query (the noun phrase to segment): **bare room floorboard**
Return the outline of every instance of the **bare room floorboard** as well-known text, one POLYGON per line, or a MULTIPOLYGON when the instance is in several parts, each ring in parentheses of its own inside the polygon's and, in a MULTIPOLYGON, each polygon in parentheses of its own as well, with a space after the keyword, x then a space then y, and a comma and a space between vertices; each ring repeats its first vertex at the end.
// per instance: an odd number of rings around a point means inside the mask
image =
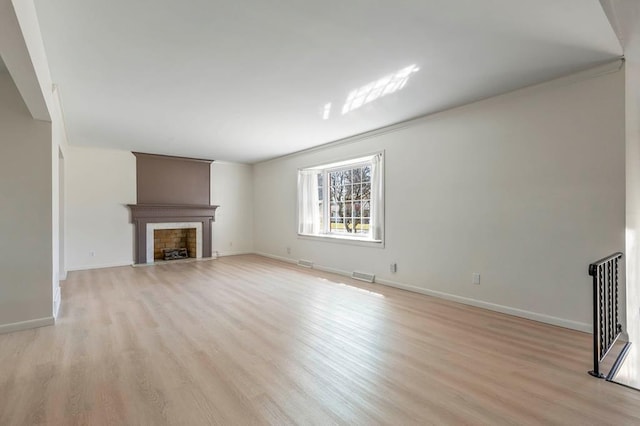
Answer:
POLYGON ((640 424, 640 392, 590 377, 591 345, 590 335, 382 286, 353 281, 343 277, 304 269, 256 256, 235 256, 212 261, 72 272, 64 283, 61 313, 56 326, 0 335, 0 425, 139 424, 143 425, 268 424, 640 424))

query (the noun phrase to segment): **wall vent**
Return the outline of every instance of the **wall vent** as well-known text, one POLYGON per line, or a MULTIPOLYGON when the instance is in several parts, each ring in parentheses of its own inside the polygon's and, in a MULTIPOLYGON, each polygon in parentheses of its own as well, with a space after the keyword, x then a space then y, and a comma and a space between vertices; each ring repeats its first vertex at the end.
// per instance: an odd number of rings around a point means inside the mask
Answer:
POLYGON ((313 266, 313 262, 311 261, 299 259, 297 264, 300 266, 308 268, 312 268, 313 266))
POLYGON ((375 275, 373 274, 363 272, 353 271, 352 274, 352 278, 355 279, 368 282, 373 283, 375 279, 375 275))

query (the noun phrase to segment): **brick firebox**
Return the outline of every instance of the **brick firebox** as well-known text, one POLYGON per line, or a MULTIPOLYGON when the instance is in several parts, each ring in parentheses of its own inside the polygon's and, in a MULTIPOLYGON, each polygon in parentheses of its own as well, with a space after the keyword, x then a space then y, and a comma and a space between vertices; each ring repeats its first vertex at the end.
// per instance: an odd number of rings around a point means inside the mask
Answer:
POLYGON ((187 248, 189 258, 196 258, 197 241, 195 228, 185 228, 181 229, 158 229, 154 230, 154 260, 160 260, 164 259, 164 254, 163 249, 172 249, 187 248))

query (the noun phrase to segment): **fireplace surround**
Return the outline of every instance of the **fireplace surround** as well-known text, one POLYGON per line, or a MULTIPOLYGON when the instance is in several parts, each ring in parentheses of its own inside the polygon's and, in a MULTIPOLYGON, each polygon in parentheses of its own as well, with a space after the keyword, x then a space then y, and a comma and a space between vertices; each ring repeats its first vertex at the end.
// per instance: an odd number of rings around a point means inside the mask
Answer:
POLYGON ((204 205, 199 206, 191 205, 146 205, 137 204, 129 206, 135 228, 135 246, 134 258, 135 264, 146 264, 153 263, 153 229, 172 229, 184 227, 196 228, 196 233, 201 235, 200 239, 201 255, 195 257, 211 257, 212 253, 211 243, 212 239, 212 229, 211 222, 215 220, 215 211, 218 206, 204 205))

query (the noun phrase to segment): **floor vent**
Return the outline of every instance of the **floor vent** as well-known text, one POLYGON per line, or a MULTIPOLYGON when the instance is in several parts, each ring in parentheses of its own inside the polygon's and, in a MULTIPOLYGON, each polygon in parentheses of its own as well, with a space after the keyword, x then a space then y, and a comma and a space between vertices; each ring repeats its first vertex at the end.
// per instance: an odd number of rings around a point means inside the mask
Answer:
POLYGON ((368 282, 373 283, 375 279, 375 275, 373 274, 366 273, 362 272, 354 271, 352 273, 352 278, 355 279, 368 282))
POLYGON ((300 259, 299 261, 298 259, 298 265, 304 267, 308 268, 312 268, 313 267, 313 263, 312 261, 304 260, 300 259))

